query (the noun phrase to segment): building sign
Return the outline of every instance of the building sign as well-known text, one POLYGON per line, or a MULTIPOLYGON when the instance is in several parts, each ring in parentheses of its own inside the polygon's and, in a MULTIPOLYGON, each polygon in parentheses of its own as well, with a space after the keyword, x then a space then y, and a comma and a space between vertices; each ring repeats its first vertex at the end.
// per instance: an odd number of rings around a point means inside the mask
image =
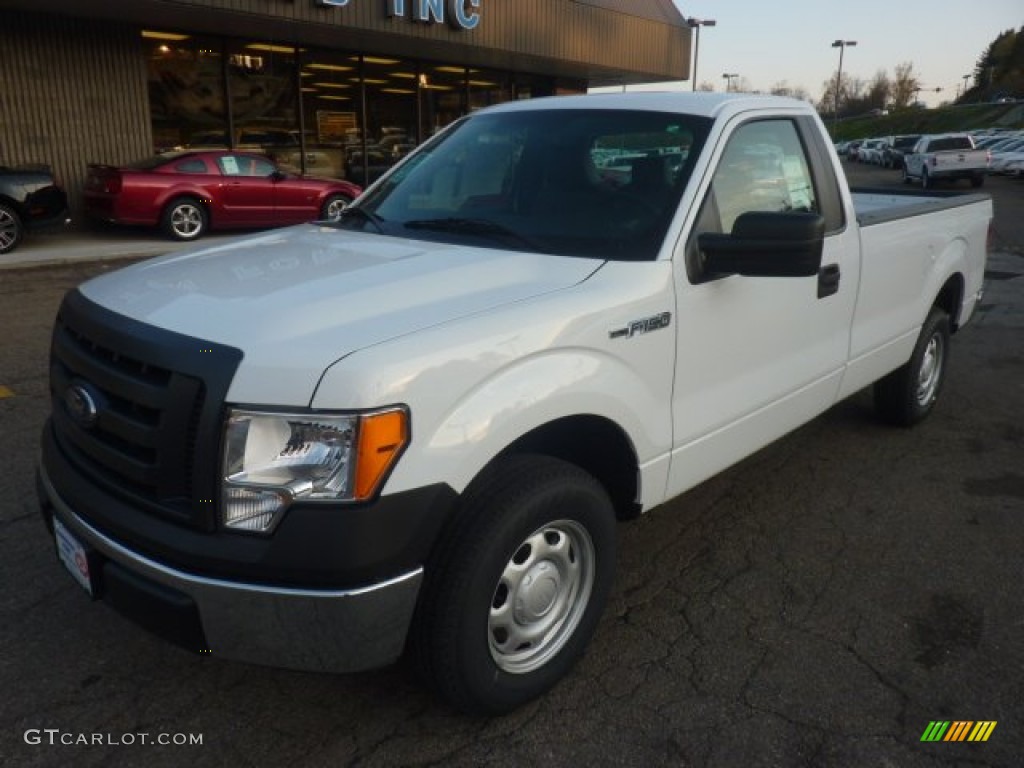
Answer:
MULTIPOLYGON (((423 23, 449 23, 454 29, 473 30, 480 24, 480 8, 481 0, 386 0, 388 17, 406 18, 423 23)), ((351 0, 314 0, 315 5, 326 7, 346 7, 351 0)))

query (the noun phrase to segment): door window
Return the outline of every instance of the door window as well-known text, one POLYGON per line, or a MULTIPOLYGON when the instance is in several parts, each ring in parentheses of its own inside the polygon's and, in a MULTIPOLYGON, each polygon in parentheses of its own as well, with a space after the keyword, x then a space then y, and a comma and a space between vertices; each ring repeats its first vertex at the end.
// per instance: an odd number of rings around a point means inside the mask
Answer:
POLYGON ((701 209, 696 232, 731 233, 736 218, 746 212, 820 212, 807 157, 794 122, 787 120, 766 120, 744 124, 731 136, 721 157, 701 209))

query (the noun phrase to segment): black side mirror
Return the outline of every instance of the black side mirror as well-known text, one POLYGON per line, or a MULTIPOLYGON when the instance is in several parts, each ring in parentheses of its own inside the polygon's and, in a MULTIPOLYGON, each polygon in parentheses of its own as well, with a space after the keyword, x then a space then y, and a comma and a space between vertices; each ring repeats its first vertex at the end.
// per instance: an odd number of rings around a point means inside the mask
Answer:
POLYGON ((736 218, 731 234, 703 233, 698 236, 699 264, 705 278, 733 274, 764 277, 806 277, 818 275, 821 265, 825 226, 824 217, 817 213, 797 212, 747 212, 736 218))

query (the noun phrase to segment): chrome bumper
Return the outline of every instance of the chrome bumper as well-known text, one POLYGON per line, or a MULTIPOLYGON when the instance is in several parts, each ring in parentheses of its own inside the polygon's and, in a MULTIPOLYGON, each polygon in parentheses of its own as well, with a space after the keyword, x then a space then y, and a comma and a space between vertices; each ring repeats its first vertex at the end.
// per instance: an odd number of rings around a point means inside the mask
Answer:
POLYGON ((80 541, 130 572, 188 596, 196 605, 209 649, 198 649, 233 660, 309 671, 354 672, 394 663, 402 653, 422 580, 423 568, 362 588, 336 591, 297 589, 231 582, 194 575, 167 566, 133 552, 84 521, 59 497, 42 468, 40 482, 56 516, 80 541))

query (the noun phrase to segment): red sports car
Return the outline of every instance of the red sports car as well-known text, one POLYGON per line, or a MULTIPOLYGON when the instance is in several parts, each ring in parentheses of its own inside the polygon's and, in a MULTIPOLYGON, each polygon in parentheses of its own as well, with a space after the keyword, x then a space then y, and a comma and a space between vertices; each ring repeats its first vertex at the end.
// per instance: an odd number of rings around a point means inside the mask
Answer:
POLYGON ((273 227, 335 217, 362 192, 361 187, 346 181, 298 176, 281 171, 272 160, 262 154, 225 150, 164 153, 119 167, 90 163, 84 189, 85 214, 93 218, 118 224, 159 226, 170 236, 179 240, 195 240, 209 229, 273 227))

